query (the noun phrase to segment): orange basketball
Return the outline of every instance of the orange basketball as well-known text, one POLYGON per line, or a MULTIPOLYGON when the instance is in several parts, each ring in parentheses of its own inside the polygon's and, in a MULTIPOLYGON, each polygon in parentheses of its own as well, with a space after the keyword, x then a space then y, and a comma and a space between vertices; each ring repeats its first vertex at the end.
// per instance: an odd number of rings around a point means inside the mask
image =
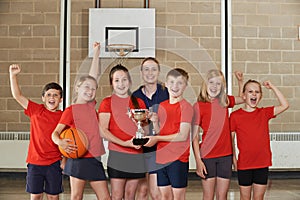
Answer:
POLYGON ((60 146, 59 149, 60 151, 65 157, 70 158, 79 158, 83 156, 86 152, 89 144, 88 141, 86 134, 82 131, 78 129, 74 128, 70 128, 65 130, 60 134, 60 138, 63 139, 69 139, 73 140, 69 143, 76 145, 77 145, 77 150, 71 153, 68 153, 64 151, 60 146))

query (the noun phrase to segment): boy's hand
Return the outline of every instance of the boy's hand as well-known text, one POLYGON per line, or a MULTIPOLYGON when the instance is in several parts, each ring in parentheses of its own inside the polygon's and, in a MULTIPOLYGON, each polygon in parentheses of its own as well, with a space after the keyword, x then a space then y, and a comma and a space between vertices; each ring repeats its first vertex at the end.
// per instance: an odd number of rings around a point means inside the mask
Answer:
POLYGON ((10 64, 9 71, 10 75, 16 75, 20 73, 21 71, 21 69, 19 65, 17 64, 12 64, 11 66, 10 64))
POLYGON ((238 81, 243 81, 243 73, 239 71, 236 71, 234 72, 236 77, 238 81))
POLYGON ((144 138, 149 138, 148 142, 144 145, 143 146, 147 147, 151 147, 155 145, 158 141, 156 136, 147 136, 144 138))

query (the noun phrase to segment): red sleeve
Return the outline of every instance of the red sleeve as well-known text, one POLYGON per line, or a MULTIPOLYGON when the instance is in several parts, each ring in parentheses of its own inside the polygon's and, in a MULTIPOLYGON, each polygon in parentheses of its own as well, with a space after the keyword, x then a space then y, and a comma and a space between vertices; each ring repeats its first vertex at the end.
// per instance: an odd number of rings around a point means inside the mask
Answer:
POLYGON ((228 108, 233 108, 235 104, 235 97, 230 95, 228 95, 228 97, 229 103, 228 108))
POLYGON ((194 114, 193 117, 193 124, 196 125, 200 125, 200 107, 198 102, 196 102, 195 104, 194 102, 193 109, 194 114))
POLYGON ((235 131, 236 127, 235 120, 234 119, 237 111, 233 111, 235 112, 232 112, 229 119, 230 123, 230 132, 231 132, 235 131))
POLYGON ((183 101, 183 104, 181 110, 182 114, 181 118, 181 122, 183 122, 192 123, 193 117, 193 108, 187 101, 183 101))
POLYGON ((139 106, 141 109, 146 109, 146 106, 143 100, 139 98, 137 98, 139 106))
POLYGON ((68 125, 66 126, 73 127, 71 126, 75 123, 74 122, 72 110, 72 106, 71 106, 69 107, 68 107, 64 110, 59 122, 61 124, 68 125))
POLYGON ((29 99, 27 109, 24 110, 25 115, 29 116, 29 117, 36 113, 40 112, 41 110, 44 106, 43 104, 38 104, 30 100, 29 99))
POLYGON ((100 104, 99 106, 98 113, 102 112, 105 113, 110 113, 111 111, 111 99, 108 97, 104 99, 103 100, 100 104))

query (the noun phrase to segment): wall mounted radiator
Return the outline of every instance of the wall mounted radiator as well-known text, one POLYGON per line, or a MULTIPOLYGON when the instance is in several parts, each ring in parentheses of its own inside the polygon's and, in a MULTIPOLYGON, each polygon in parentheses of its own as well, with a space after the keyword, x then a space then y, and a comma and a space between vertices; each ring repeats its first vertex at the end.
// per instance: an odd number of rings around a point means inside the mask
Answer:
MULTIPOLYGON (((0 132, 0 150, 1 154, 0 163, 0 171, 26 171, 26 165, 25 161, 27 156, 27 152, 29 141, 29 132, 0 132)), ((276 170, 300 170, 300 133, 290 132, 292 133, 270 133, 271 146, 273 155, 273 166, 269 169, 276 170)), ((190 165, 190 169, 195 169, 195 163, 191 147, 190 165)), ((106 166, 107 154, 102 159, 104 166, 106 166)), ((107 142, 105 142, 105 147, 107 148, 107 142)), ((106 148, 106 153, 108 151, 106 148)))

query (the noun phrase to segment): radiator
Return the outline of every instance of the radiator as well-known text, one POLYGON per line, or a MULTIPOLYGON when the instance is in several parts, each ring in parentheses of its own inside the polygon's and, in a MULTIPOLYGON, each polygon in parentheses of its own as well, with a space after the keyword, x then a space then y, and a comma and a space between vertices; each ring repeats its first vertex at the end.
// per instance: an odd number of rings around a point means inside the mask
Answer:
POLYGON ((300 169, 300 133, 296 133, 293 132, 289 133, 271 133, 270 136, 271 145, 272 153, 272 160, 273 164, 271 168, 269 169, 300 169))
POLYGON ((1 151, 0 167, 1 171, 7 171, 5 170, 12 171, 10 170, 16 171, 26 169, 26 162, 27 152, 29 141, 29 133, 27 132, 0 132, 0 153, 1 151))
MULTIPOLYGON (((0 150, 1 154, 0 165, 0 171, 11 171, 26 170, 26 162, 27 152, 29 141, 29 132, 0 132, 0 150)), ((292 133, 271 133, 270 135, 272 154, 273 152, 273 165, 270 169, 291 170, 300 170, 300 133, 292 133)), ((190 164, 190 169, 195 169, 195 162, 191 147, 190 164)), ((106 167, 107 154, 101 159, 106 167)), ((105 141, 104 144, 108 154, 107 145, 107 141, 105 141)))

